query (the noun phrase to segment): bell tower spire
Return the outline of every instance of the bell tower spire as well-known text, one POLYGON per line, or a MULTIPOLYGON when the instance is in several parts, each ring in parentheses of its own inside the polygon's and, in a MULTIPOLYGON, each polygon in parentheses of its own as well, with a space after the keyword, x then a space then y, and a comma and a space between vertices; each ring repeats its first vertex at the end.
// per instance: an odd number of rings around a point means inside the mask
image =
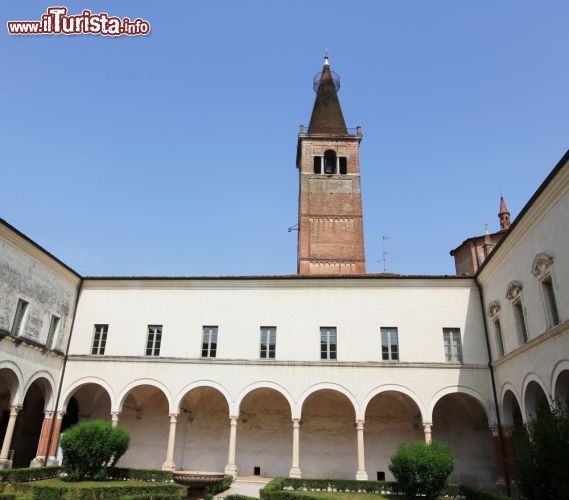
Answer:
POLYGON ((346 125, 337 93, 340 88, 340 77, 332 71, 326 51, 322 70, 314 78, 313 87, 316 93, 316 97, 308 129, 301 126, 298 138, 297 157, 297 166, 300 176, 298 254, 298 274, 348 274, 365 273, 365 264, 359 156, 359 145, 362 139, 361 128, 349 130, 346 125))
POLYGON ((500 201, 500 206, 498 215, 500 223, 500 227, 501 231, 509 229, 510 225, 510 213, 507 208, 504 199, 501 194, 500 201))

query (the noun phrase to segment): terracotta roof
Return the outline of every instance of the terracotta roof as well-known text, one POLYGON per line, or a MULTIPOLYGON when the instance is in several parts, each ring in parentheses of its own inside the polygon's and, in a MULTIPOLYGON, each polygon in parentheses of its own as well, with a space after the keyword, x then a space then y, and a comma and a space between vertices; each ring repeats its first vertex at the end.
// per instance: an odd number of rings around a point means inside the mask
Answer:
POLYGON ((329 65, 326 58, 322 72, 312 113, 308 129, 308 134, 336 134, 343 135, 348 133, 346 125, 338 98, 335 86, 329 65))
POLYGON ((503 196, 501 196, 500 201, 500 203, 499 214, 508 213, 510 213, 509 212, 506 206, 503 196))

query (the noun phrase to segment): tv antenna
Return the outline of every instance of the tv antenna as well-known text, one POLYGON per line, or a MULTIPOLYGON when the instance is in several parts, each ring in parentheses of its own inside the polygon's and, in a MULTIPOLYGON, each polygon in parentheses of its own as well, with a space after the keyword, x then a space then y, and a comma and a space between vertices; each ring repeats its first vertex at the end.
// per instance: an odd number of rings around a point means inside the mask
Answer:
POLYGON ((395 252, 386 249, 386 240, 390 239, 392 238, 386 235, 382 235, 382 257, 377 261, 383 263, 383 272, 387 272, 387 261, 389 257, 390 253, 391 254, 395 252))

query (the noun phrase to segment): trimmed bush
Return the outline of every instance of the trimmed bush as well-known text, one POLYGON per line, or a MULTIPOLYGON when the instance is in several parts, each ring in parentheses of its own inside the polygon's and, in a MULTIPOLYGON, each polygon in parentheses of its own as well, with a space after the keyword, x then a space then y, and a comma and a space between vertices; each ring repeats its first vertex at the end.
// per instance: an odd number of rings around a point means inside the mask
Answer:
POLYGON ((446 444, 435 441, 429 444, 422 441, 416 441, 408 444, 402 444, 392 457, 389 468, 396 478, 398 489, 408 498, 413 499, 417 495, 425 495, 427 500, 435 500, 444 490, 448 477, 454 469, 454 458, 451 450, 446 444))
POLYGON ((219 484, 214 484, 206 488, 206 493, 208 498, 210 498, 217 494, 229 489, 233 481, 233 476, 229 475, 224 475, 223 481, 219 484))
POLYGON ((0 482, 7 482, 11 483, 20 482, 26 482, 54 478, 59 477, 64 468, 61 467, 41 467, 37 468, 7 469, 0 469, 0 482))
POLYGON ((528 425, 527 432, 523 431, 516 436, 514 449, 515 455, 518 487, 523 496, 529 500, 553 500, 569 498, 569 412, 567 407, 563 408, 546 408, 539 412, 536 419, 528 425))
POLYGON ((172 472, 170 471, 155 470, 149 469, 134 469, 126 468, 108 467, 106 475, 106 479, 111 480, 135 480, 140 481, 163 482, 172 482, 172 472))
POLYGON ((61 443, 63 454, 63 467, 66 473, 68 481, 81 481, 89 478, 95 480, 105 480, 108 466, 114 465, 127 450, 130 439, 128 434, 121 426, 113 427, 110 423, 98 420, 86 422, 77 424, 66 431, 62 438, 61 443))
MULTIPOLYGON (((261 500, 322 500, 323 497, 311 496, 310 491, 331 492, 331 496, 335 492, 357 492, 381 494, 396 494, 398 490, 396 482, 388 481, 367 481, 322 479, 275 478, 260 491, 261 500)), ((460 498, 459 495, 467 500, 507 500, 507 498, 486 490, 469 486, 446 485, 439 496, 451 498, 460 498)), ((238 500, 239 495, 232 495, 225 498, 234 497, 238 500)))

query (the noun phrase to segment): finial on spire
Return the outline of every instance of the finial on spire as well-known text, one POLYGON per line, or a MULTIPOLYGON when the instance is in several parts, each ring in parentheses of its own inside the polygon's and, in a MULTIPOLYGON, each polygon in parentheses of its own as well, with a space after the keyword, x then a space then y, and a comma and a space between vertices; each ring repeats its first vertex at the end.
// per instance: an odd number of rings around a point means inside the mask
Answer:
POLYGON ((324 66, 329 66, 328 53, 328 49, 325 49, 325 55, 324 62, 324 66))

